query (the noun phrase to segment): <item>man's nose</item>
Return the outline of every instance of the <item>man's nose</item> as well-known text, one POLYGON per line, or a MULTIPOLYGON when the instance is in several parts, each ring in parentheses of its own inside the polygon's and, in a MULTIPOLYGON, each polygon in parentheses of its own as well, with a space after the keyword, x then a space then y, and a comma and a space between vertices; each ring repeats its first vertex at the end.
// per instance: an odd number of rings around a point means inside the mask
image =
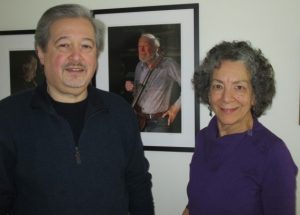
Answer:
POLYGON ((145 51, 145 47, 143 46, 141 46, 140 49, 140 51, 144 52, 145 51))
POLYGON ((78 60, 81 59, 81 55, 82 56, 80 47, 72 47, 70 54, 70 55, 69 57, 74 60, 78 60))

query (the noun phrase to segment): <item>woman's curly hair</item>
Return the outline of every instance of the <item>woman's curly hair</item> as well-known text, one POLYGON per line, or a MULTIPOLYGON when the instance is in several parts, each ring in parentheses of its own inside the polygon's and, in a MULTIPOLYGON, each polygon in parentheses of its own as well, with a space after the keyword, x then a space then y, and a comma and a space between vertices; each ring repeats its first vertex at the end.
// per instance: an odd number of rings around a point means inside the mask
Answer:
POLYGON ((259 118, 271 104, 276 91, 275 86, 274 71, 272 66, 264 56, 260 49, 254 49, 248 41, 233 41, 231 42, 223 41, 212 48, 196 70, 193 77, 192 83, 193 83, 195 92, 199 102, 209 105, 209 95, 212 76, 214 71, 220 67, 222 62, 226 60, 243 62, 250 74, 252 86, 255 98, 255 104, 252 108, 252 115, 259 118))

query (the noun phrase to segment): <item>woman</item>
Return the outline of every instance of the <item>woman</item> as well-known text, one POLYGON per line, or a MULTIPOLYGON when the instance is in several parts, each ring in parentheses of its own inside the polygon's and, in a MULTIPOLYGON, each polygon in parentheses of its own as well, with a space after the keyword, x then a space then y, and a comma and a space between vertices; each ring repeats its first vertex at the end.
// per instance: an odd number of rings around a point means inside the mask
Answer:
POLYGON ((297 168, 286 146, 282 140, 266 128, 257 120, 271 104, 275 93, 274 71, 268 60, 264 57, 260 50, 254 49, 249 43, 242 41, 233 42, 222 42, 211 49, 197 71, 195 72, 193 82, 195 90, 200 102, 208 105, 210 111, 215 114, 207 127, 203 129, 197 134, 195 151, 190 166, 190 179, 187 190, 189 202, 182 215, 295 215, 295 197, 297 168))

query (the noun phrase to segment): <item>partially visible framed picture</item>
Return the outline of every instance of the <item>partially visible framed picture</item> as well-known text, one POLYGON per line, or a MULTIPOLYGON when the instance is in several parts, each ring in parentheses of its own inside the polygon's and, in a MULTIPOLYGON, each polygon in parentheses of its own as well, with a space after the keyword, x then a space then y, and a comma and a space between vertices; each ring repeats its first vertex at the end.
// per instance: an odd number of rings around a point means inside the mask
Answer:
POLYGON ((34 50, 12 50, 9 52, 10 64, 10 85, 11 94, 14 94, 29 88, 33 88, 37 86, 43 82, 44 78, 43 69, 34 50))
POLYGON ((99 10, 93 10, 95 18, 101 20, 107 27, 104 50, 99 59, 99 66, 96 75, 96 87, 108 91, 116 93, 122 96, 131 103, 133 98, 124 91, 124 80, 133 80, 136 66, 139 61, 138 54, 138 39, 142 33, 151 33, 160 39, 160 44, 163 51, 166 56, 175 60, 180 67, 181 82, 180 87, 176 92, 180 94, 181 100, 181 111, 172 125, 174 129, 169 132, 141 132, 143 142, 145 150, 174 151, 192 152, 194 148, 195 137, 195 133, 199 128, 199 106, 196 101, 191 81, 193 76, 195 66, 199 64, 199 4, 180 4, 172 5, 109 9, 99 10))
POLYGON ((0 94, 0 98, 3 98, 12 94, 14 94, 26 89, 31 88, 36 86, 44 80, 42 70, 35 52, 34 49, 34 30, 19 30, 15 31, 0 31, 0 66, 1 70, 0 77, 2 88, 0 94))

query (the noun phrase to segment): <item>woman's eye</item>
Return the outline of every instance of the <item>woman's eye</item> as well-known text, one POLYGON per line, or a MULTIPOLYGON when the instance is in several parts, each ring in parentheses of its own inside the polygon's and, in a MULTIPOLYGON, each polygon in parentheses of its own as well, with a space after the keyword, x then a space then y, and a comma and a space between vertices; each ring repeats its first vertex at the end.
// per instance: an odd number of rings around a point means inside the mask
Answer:
POLYGON ((245 87, 241 85, 237 85, 236 88, 236 89, 240 91, 245 90, 245 87))
POLYGON ((213 88, 211 89, 218 90, 223 88, 221 84, 213 84, 212 87, 213 88))

